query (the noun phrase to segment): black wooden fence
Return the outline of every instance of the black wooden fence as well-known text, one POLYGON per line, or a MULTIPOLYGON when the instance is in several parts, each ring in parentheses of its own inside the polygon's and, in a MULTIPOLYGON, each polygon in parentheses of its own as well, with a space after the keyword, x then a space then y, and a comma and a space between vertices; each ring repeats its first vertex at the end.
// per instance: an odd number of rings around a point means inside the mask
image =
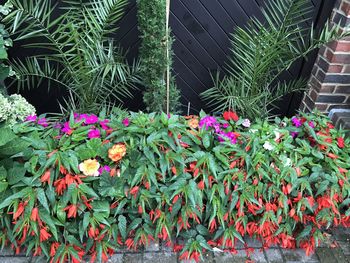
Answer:
MULTIPOLYGON (((195 113, 206 105, 201 101, 199 94, 208 88, 212 86, 211 73, 216 73, 217 69, 222 69, 227 61, 230 54, 230 35, 237 26, 243 26, 252 15, 262 19, 261 8, 268 0, 172 0, 170 23, 175 40, 173 45, 174 53, 174 73, 176 77, 176 82, 182 93, 182 103, 185 110, 189 101, 191 105, 191 112, 195 113)), ((138 56, 138 49, 140 44, 136 13, 137 13, 136 0, 131 0, 123 18, 120 22, 118 32, 115 37, 128 52, 127 57, 131 60, 138 56)), ((314 6, 313 20, 316 25, 322 26, 329 17, 336 0, 310 0, 314 6)), ((308 60, 300 60, 281 78, 290 79, 301 76, 309 77, 317 52, 310 55, 308 60)), ((293 114, 299 105, 301 98, 301 94, 294 94, 286 97, 280 105, 280 113, 286 115, 293 114)), ((127 106, 133 110, 138 110, 142 104, 142 96, 141 91, 127 106)), ((49 105, 43 107, 40 95, 35 97, 40 110, 45 111, 49 105)))

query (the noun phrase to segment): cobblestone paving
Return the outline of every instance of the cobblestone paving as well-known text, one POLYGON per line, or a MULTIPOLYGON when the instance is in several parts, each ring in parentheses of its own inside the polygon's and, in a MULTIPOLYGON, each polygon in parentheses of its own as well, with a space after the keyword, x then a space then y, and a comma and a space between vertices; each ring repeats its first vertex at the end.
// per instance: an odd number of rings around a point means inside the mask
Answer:
MULTIPOLYGON (((318 248, 314 254, 310 256, 306 256, 304 251, 300 249, 292 250, 281 249, 280 247, 274 247, 264 251, 261 247, 261 244, 258 240, 248 239, 246 241, 249 247, 254 248, 254 252, 248 258, 244 249, 241 248, 244 246, 238 246, 238 253, 234 255, 227 253, 207 253, 203 262, 208 263, 245 263, 249 258, 250 262, 283 263, 295 263, 299 262, 308 263, 350 263, 350 229, 339 228, 330 232, 329 240, 318 248)), ((172 252, 158 243, 155 243, 143 251, 135 253, 123 251, 114 255, 109 259, 109 263, 179 263, 178 254, 172 252)), ((8 249, 5 249, 0 252, 0 263, 43 263, 47 261, 40 258, 28 257, 24 255, 16 255, 8 249)), ((183 263, 192 263, 190 260, 183 263)))

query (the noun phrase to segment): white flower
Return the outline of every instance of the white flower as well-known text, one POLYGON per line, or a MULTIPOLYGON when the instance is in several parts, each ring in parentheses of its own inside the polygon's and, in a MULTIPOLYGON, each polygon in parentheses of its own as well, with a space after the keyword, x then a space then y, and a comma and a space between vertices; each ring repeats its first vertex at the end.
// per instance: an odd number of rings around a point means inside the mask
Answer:
POLYGON ((11 105, 8 99, 1 94, 0 95, 0 122, 2 121, 6 121, 9 117, 11 113, 11 105))
POLYGON ((242 123, 242 127, 243 126, 247 128, 249 128, 251 125, 251 123, 249 119, 244 119, 242 123))
POLYGON ((266 141, 263 146, 263 148, 270 151, 274 149, 274 147, 270 142, 266 141))
POLYGON ((284 167, 288 167, 292 165, 292 160, 290 158, 286 158, 285 162, 284 163, 284 167))
POLYGON ((275 138, 274 140, 277 141, 280 139, 281 135, 281 133, 276 130, 274 130, 275 138))

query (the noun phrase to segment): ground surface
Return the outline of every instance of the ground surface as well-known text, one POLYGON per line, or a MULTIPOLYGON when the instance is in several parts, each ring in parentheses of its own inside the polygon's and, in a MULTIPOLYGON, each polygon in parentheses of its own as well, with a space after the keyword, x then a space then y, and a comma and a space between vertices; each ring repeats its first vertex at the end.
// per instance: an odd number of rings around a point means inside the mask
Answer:
MULTIPOLYGON (((276 247, 265 250, 261 249, 261 243, 256 240, 246 240, 249 247, 254 248, 254 252, 251 254, 250 261, 255 262, 286 263, 306 262, 309 263, 350 263, 350 229, 339 228, 331 231, 329 239, 326 243, 321 245, 312 256, 306 256, 303 250, 287 250, 276 247)), ((121 251, 110 258, 109 263, 175 263, 179 262, 177 254, 157 243, 154 243, 144 251, 136 253, 121 251)), ((246 263, 247 257, 244 249, 238 247, 238 254, 234 255, 223 253, 207 254, 204 263, 246 263)), ((38 262, 42 263, 47 261, 39 258, 26 257, 25 255, 14 255, 9 249, 4 249, 0 254, 0 263, 31 263, 38 262)))

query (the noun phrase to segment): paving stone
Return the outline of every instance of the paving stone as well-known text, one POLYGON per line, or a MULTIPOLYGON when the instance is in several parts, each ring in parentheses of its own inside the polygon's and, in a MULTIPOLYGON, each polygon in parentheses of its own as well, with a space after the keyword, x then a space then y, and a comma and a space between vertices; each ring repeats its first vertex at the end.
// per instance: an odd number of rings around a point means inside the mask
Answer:
POLYGON ((142 263, 143 255, 142 253, 129 253, 131 254, 125 253, 123 259, 123 263, 142 263))
POLYGON ((337 241, 337 242, 341 249, 344 254, 344 255, 349 256, 350 256, 350 242, 337 241))
POLYGON ((255 249, 253 253, 251 253, 250 258, 253 262, 260 263, 267 262, 265 255, 263 250, 259 249, 255 249))
POLYGON ((123 254, 115 254, 109 258, 108 263, 123 263, 123 254))
POLYGON ((215 263, 215 258, 214 253, 210 252, 205 252, 207 253, 203 253, 203 262, 208 263, 215 263))
POLYGON ((30 261, 32 263, 46 263, 47 261, 47 259, 43 256, 39 256, 41 257, 32 257, 30 261))
POLYGON ((7 247, 1 250, 0 251, 0 256, 10 256, 14 255, 14 252, 11 248, 7 247))
POLYGON ((0 262, 3 263, 28 263, 30 262, 30 258, 26 257, 0 257, 0 262))
POLYGON ((177 261, 177 257, 176 253, 165 252, 159 253, 153 252, 149 252, 151 253, 144 253, 143 258, 143 263, 176 263, 177 261))
POLYGON ((145 251, 158 251, 160 250, 160 246, 159 241, 151 241, 149 245, 146 247, 145 246, 145 251))
POLYGON ((317 250, 316 248, 316 253, 321 263, 335 263, 333 262, 342 263, 348 263, 348 261, 346 257, 343 253, 340 248, 318 248, 317 250))
POLYGON ((235 254, 227 253, 214 253, 214 258, 216 263, 245 263, 247 258, 244 250, 237 250, 238 253, 234 255, 235 254))
POLYGON ((294 250, 288 249, 282 249, 282 251, 285 261, 289 263, 296 262, 303 262, 314 263, 319 262, 317 255, 315 253, 309 256, 307 256, 304 250, 300 249, 292 249, 294 250))
POLYGON ((253 248, 261 248, 262 246, 262 242, 255 238, 247 237, 244 238, 244 239, 248 247, 253 248))
POLYGON ((339 241, 350 242, 350 229, 348 228, 344 228, 338 227, 340 228, 336 228, 332 229, 332 234, 335 239, 335 240, 339 241))
POLYGON ((271 248, 266 250, 265 251, 268 262, 273 263, 279 263, 283 262, 282 254, 281 253, 279 249, 275 249, 271 248))

